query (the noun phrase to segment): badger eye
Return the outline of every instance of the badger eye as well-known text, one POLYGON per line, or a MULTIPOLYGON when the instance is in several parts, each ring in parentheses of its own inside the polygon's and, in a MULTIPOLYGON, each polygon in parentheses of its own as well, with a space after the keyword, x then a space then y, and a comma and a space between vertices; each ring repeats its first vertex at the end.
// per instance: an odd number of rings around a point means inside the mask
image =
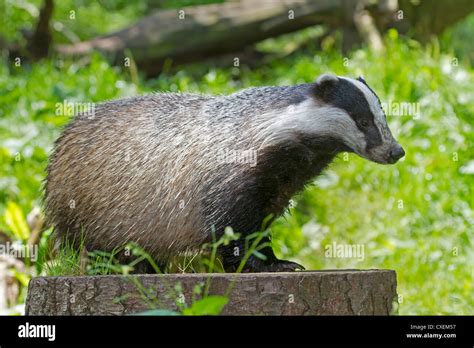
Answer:
POLYGON ((369 126, 369 122, 367 120, 363 119, 364 120, 360 120, 359 124, 361 124, 359 125, 365 128, 369 126))

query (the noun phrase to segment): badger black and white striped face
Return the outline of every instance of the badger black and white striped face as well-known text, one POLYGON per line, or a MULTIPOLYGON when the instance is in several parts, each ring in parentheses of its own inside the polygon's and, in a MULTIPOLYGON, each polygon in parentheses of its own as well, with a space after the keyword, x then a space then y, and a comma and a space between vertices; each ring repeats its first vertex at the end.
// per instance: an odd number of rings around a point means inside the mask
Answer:
POLYGON ((393 137, 388 127, 385 114, 378 97, 362 78, 354 79, 325 74, 318 78, 313 91, 318 105, 316 118, 320 128, 318 134, 323 130, 324 134, 335 138, 344 143, 344 145, 362 157, 378 163, 387 164, 393 164, 405 155, 404 150, 393 137))

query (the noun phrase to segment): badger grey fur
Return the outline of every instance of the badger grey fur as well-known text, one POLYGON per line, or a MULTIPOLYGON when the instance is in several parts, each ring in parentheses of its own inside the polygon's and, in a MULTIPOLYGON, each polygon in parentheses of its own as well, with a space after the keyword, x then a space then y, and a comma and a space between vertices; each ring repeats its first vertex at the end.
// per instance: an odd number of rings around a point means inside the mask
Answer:
MULTIPOLYGON (((219 236, 227 225, 244 236, 259 230, 265 218, 271 215, 275 218, 282 214, 290 198, 316 176, 342 151, 350 151, 377 163, 394 163, 405 153, 392 137, 378 98, 361 77, 356 80, 323 74, 315 83, 292 86, 251 88, 226 96, 162 93, 102 103, 96 107, 94 117, 77 115, 58 140, 49 164, 45 192, 46 215, 61 237, 76 241, 81 234, 87 249, 111 250, 131 242, 137 243, 162 264, 171 256, 187 250, 194 249, 211 240, 212 230, 219 236), (243 161, 221 160, 226 153, 254 151, 257 161, 253 164, 243 161)), ((303 267, 295 263, 277 259, 268 245, 262 251, 266 260, 250 256, 244 271, 290 271, 303 267)), ((225 269, 234 272, 245 253, 242 239, 220 249, 225 269)))

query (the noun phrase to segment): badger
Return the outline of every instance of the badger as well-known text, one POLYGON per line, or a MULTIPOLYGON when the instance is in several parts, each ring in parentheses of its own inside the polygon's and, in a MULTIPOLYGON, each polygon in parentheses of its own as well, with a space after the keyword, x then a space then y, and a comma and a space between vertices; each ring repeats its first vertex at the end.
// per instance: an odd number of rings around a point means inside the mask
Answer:
MULTIPOLYGON (((112 251, 131 242, 138 244, 161 266, 173 256, 187 251, 198 250, 200 246, 222 236, 229 225, 240 237, 218 247, 225 271, 235 272, 247 253, 246 237, 260 230, 265 219, 273 220, 284 213, 291 198, 323 171, 337 155, 343 152, 351 152, 376 163, 393 164, 405 155, 404 151, 391 134, 379 99, 363 78, 352 79, 323 73, 315 82, 290 86, 253 87, 228 95, 210 95, 171 93, 159 93, 106 102, 96 106, 93 115, 79 114, 66 126, 56 143, 48 165, 45 187, 45 210, 47 218, 59 237, 76 243, 80 235, 85 249, 112 251)), ((302 265, 276 257, 271 246, 271 236, 264 236, 258 244, 261 255, 253 254, 246 259, 243 272, 276 272, 304 270, 302 265)))

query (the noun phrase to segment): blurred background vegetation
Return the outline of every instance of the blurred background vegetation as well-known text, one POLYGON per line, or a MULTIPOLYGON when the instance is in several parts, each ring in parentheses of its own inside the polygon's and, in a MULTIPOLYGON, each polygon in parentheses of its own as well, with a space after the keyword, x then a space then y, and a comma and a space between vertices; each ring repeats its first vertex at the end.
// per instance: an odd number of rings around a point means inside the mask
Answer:
MULTIPOLYGON (((44 57, 29 57, 26 48, 38 21, 43 2, 39 0, 2 0, 0 4, 0 46, 2 53, 0 68, 0 244, 39 245, 39 260, 0 258, 0 313, 21 313, 28 281, 32 276, 46 273, 45 263, 50 262, 51 228, 44 225, 41 209, 42 185, 49 156, 56 138, 70 117, 56 115, 56 104, 65 102, 96 102, 155 91, 178 91, 212 93, 230 93, 249 86, 294 84, 314 81, 319 74, 329 72, 350 76, 362 75, 385 103, 419 103, 420 115, 388 116, 389 125, 408 155, 395 166, 381 166, 351 155, 339 158, 297 198, 288 212, 271 227, 278 256, 300 262, 310 269, 353 268, 389 268, 398 271, 399 314, 474 314, 474 213, 474 121, 474 69, 474 15, 462 18, 428 39, 415 40, 416 35, 400 35, 398 28, 389 28, 381 33, 383 49, 375 49, 366 41, 345 49, 341 31, 327 30, 327 24, 316 25, 283 35, 262 40, 232 55, 198 60, 185 65, 176 65, 168 59, 151 75, 132 62, 130 67, 119 64, 108 55, 95 52, 80 57, 59 55, 53 52, 44 57), (325 246, 334 244, 360 244, 366 246, 364 259, 325 257, 325 246), (236 67, 233 57, 242 57, 236 67)), ((52 44, 73 44, 129 26, 148 14, 165 9, 175 9, 217 1, 111 1, 66 0, 56 2, 50 22, 52 44)))

